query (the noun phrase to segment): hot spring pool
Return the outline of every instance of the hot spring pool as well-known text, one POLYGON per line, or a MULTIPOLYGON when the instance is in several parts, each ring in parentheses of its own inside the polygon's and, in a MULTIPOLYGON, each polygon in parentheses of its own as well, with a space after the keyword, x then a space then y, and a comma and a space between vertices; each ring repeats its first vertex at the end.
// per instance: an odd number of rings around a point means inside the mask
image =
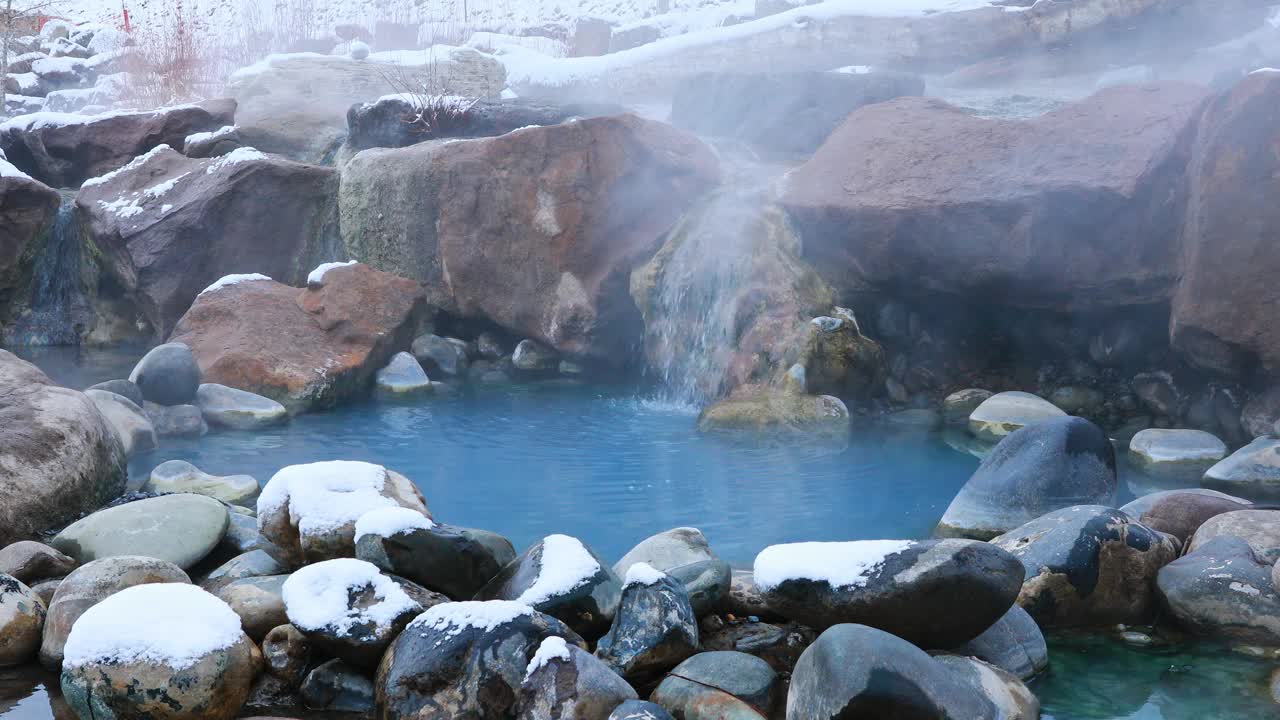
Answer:
MULTIPOLYGON (((580 537, 607 558, 617 558, 649 534, 679 526, 699 526, 721 557, 746 568, 765 545, 789 541, 925 537, 979 461, 950 447, 940 435, 860 427, 839 443, 699 435, 692 409, 664 403, 635 388, 570 386, 552 383, 489 389, 403 401, 372 401, 330 412, 303 416, 280 428, 251 432, 216 431, 201 439, 163 439, 161 450, 133 458, 129 472, 138 481, 163 460, 183 459, 215 474, 249 473, 263 482, 284 465, 330 459, 357 459, 379 463, 403 473, 420 486, 434 515, 448 522, 501 532, 519 548, 556 531, 580 537)), ((1133 648, 1107 636, 1050 636, 1051 672, 1031 684, 1044 705, 1044 717, 1056 720, 1194 720, 1280 716, 1280 707, 1269 698, 1268 680, 1273 664, 1187 643, 1163 648, 1133 648)), ((23 353, 58 381, 77 388, 126 374, 141 352, 124 350, 83 353, 60 350, 23 353)), ((48 720, 59 705, 43 689, 57 678, 28 669, 0 671, 0 719, 48 720)), ((1149 484, 1126 468, 1122 474, 1120 504, 1149 484)))

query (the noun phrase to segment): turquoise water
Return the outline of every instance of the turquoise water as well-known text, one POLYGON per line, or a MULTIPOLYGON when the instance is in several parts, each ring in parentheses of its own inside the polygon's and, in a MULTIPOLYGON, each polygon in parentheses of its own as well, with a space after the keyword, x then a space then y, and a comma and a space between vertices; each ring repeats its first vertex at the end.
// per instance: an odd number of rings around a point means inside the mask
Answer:
MULTIPOLYGON (((133 459, 130 473, 138 480, 164 460, 185 459, 214 474, 249 473, 264 482, 283 465, 329 459, 360 459, 387 465, 417 482, 437 519, 502 532, 519 548, 550 532, 579 536, 606 558, 616 558, 651 533, 686 524, 702 528, 717 552, 737 566, 749 566, 756 553, 768 544, 786 541, 925 537, 977 464, 976 458, 950 448, 940 436, 860 427, 839 443, 699 435, 691 409, 650 399, 652 392, 629 387, 585 387, 548 383, 397 401, 370 401, 335 412, 301 416, 285 427, 256 432, 216 431, 201 439, 163 439, 161 450, 133 459)), ((1051 636, 1051 671, 1033 684, 1051 720, 1197 720, 1280 716, 1267 690, 1271 664, 1188 643, 1157 648, 1134 648, 1107 636, 1051 636)), ((106 353, 46 352, 29 356, 61 383, 79 387, 126 374, 140 352, 128 349, 106 353)), ((57 716, 44 689, 48 676, 0 672, 0 719, 43 720, 57 716)), ((1122 488, 1158 489, 1126 470, 1122 488)))

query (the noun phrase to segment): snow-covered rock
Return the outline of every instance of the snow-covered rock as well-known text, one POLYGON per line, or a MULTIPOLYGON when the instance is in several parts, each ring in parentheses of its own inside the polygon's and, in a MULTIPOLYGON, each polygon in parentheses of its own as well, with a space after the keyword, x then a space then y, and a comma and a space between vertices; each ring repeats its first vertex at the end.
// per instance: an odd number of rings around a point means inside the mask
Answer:
POLYGON ((583 720, 604 718, 621 703, 638 698, 635 690, 598 658, 558 636, 551 636, 543 640, 526 669, 514 715, 519 720, 583 720))
POLYGON ((488 531, 435 523, 414 510, 396 507, 376 509, 362 516, 356 523, 356 557, 374 564, 384 571, 407 579, 455 599, 470 599, 504 567, 517 557, 507 538, 488 531))
POLYGON ((576 631, 589 635, 604 629, 612 620, 620 599, 621 583, 616 574, 579 540, 565 535, 556 534, 548 536, 530 547, 476 593, 476 598, 482 600, 508 600, 527 605, 562 620, 576 631))

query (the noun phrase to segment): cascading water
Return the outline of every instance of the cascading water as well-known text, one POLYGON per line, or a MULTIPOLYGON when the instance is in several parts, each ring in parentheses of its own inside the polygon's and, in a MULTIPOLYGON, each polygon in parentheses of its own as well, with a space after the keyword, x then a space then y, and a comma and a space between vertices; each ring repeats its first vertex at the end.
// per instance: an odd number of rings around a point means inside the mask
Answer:
POLYGON ((6 344, 15 345, 79 345, 80 335, 75 318, 83 301, 81 286, 82 244, 80 240, 73 191, 64 193, 47 241, 35 259, 27 308, 14 322, 5 337, 6 344))

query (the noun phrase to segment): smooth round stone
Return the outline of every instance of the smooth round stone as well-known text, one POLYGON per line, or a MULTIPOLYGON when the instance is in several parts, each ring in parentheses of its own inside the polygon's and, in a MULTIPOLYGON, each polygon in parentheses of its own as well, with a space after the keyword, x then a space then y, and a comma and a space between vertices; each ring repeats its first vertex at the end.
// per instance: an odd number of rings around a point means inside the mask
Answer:
POLYGON ((134 383, 128 380, 120 379, 116 379, 96 384, 86 389, 86 393, 89 390, 98 390, 113 393, 124 397, 136 405, 140 407, 144 404, 145 399, 140 388, 134 383))
POLYGON ((561 638, 547 638, 540 646, 522 684, 514 718, 518 720, 590 720, 603 718, 622 702, 639 699, 634 689, 598 658, 561 638))
POLYGON ((400 527, 388 535, 372 532, 362 534, 356 544, 356 557, 371 563, 385 572, 406 578, 431 590, 437 591, 455 599, 469 599, 516 557, 513 547, 506 538, 491 532, 436 523, 428 527, 400 527))
POLYGON ((1203 485, 1230 493, 1270 500, 1280 499, 1280 440, 1273 437, 1259 437, 1208 469, 1203 476, 1203 485))
POLYGON ((610 713, 606 720, 675 720, 663 707, 651 702, 638 700, 629 700, 621 704, 610 713))
POLYGON ((1192 537, 1187 547, 1187 552, 1193 552, 1215 538, 1225 536, 1237 537, 1246 541, 1255 552, 1273 563, 1280 559, 1280 510, 1249 510, 1245 509, 1220 514, 1208 519, 1200 526, 1192 537))
POLYGON ((1004 720, 1038 720, 1040 716, 1040 704, 1038 699, 1019 678, 1000 668, 976 658, 949 655, 935 657, 936 661, 952 672, 959 680, 975 691, 985 696, 998 711, 998 717, 1004 720))
POLYGON ((646 538, 625 554, 613 567, 614 574, 625 579, 628 570, 636 563, 643 562, 683 583, 689 595, 689 599, 695 613, 700 617, 713 610, 729 592, 731 577, 730 566, 713 552, 701 530, 686 527, 669 530, 646 538))
POLYGON ((289 417, 287 410, 282 404, 261 395, 219 384, 206 383, 199 386, 196 396, 195 404, 200 410, 207 424, 235 429, 248 430, 278 425, 288 421, 289 417))
POLYGON ((207 496, 229 504, 245 505, 252 502, 259 492, 259 485, 256 479, 248 475, 216 476, 204 472, 189 462, 178 460, 172 460, 160 464, 153 469, 141 490, 158 494, 169 493, 189 493, 207 496))
POLYGON ((1183 494, 1194 494, 1224 499, 1245 505, 1253 504, 1249 500, 1212 489, 1198 488, 1179 488, 1181 489, 1166 490, 1148 494, 1136 498, 1120 508, 1124 512, 1133 518, 1139 518, 1146 512, 1150 510, 1163 499, 1183 494))
POLYGON ((520 341, 511 355, 512 364, 517 370, 526 371, 547 371, 556 369, 559 361, 559 355, 553 350, 533 340, 528 339, 520 341))
POLYGON ((1111 504, 1117 489, 1115 452, 1110 440, 1100 428, 1083 418, 1062 416, 1034 423, 1009 434, 988 454, 948 507, 938 525, 938 534, 987 540, 1059 508, 1081 504, 1111 504))
POLYGON ((1161 569, 1157 577, 1156 588, 1163 602, 1179 625, 1200 635, 1268 646, 1280 646, 1280 595, 1273 579, 1274 564, 1259 556, 1246 541, 1238 537, 1220 536, 1212 539, 1161 569))
POLYGON ((1141 430, 1132 439, 1129 446, 1131 456, 1139 467, 1148 473, 1174 479, 1194 480, 1227 455, 1227 448, 1223 441, 1211 434, 1200 430, 1182 429, 1152 429, 1141 430))
POLYGON ((984 401, 969 415, 968 424, 971 432, 979 438, 992 442, 997 442, 1016 430, 1038 421, 1066 416, 1062 410, 1048 401, 1033 394, 1017 391, 1006 391, 992 396, 984 401))
POLYGON ((124 396, 101 390, 85 390, 85 395, 92 400, 99 411, 112 427, 120 441, 127 457, 137 453, 157 448, 157 434, 151 421, 144 412, 142 408, 124 396))
POLYGON ((465 376, 468 366, 468 362, 465 346, 448 338, 432 334, 426 334, 414 339, 411 348, 412 354, 426 371, 432 374, 438 373, 443 376, 450 377, 465 376))
POLYGON ((968 388, 951 393, 943 400, 941 410, 943 421, 948 425, 963 425, 967 424, 969 417, 979 406, 994 394, 990 391, 973 388, 968 388))
POLYGON ((85 564, 71 573, 61 582, 49 606, 40 652, 40 661, 46 668, 57 669, 61 667, 64 644, 75 623, 86 610, 106 598, 124 589, 148 583, 190 583, 190 578, 182 569, 170 562, 147 557, 122 556, 106 558, 85 564))
POLYGON ((274 628, 266 634, 262 642, 262 649, 266 672, 284 682, 287 687, 294 688, 299 686, 307 669, 311 664, 312 648, 305 635, 290 623, 274 628))
POLYGON ((143 556, 168 561, 183 569, 190 568, 208 555, 218 544, 226 531, 229 521, 228 511, 221 502, 205 496, 192 494, 176 494, 141 500, 98 511, 68 526, 53 539, 52 546, 83 563, 114 556, 143 556))
POLYGON ((138 386, 145 400, 162 405, 181 405, 191 403, 195 398, 201 375, 198 365, 189 347, 181 343, 167 343, 152 349, 139 361, 130 374, 129 381, 138 386))
POLYGON ((780 682, 777 673, 762 659, 745 653, 732 651, 702 652, 689 658, 676 667, 659 685, 650 699, 679 717, 703 717, 731 698, 749 706, 761 715, 770 718, 779 699, 780 682))
POLYGON ((1161 496, 1145 502, 1134 501, 1121 509, 1151 529, 1171 535, 1183 543, 1187 542, 1207 520, 1222 514, 1247 509, 1252 505, 1248 502, 1206 490, 1193 489, 1184 491, 1168 491, 1157 494, 1161 496))
POLYGON ((201 583, 202 588, 216 595, 220 588, 232 582, 246 578, 282 575, 288 572, 288 568, 264 550, 255 549, 232 558, 209 573, 201 583))
POLYGON ((147 417, 151 422, 157 435, 163 437, 199 437, 208 433, 208 425, 198 407, 188 404, 167 406, 147 401, 143 408, 147 417))
POLYGON ((623 589, 621 600, 609 631, 598 641, 596 655, 618 674, 632 681, 642 680, 671 669, 697 651, 699 638, 698 624, 683 584, 667 575, 661 575, 656 582, 632 582, 623 589))
POLYGON ((1047 668, 1049 661, 1046 641, 1039 627, 1027 612, 1018 605, 1014 606, 993 625, 977 637, 953 650, 958 655, 975 657, 1004 670, 1025 681, 1047 668))
POLYGON ((268 632, 277 627, 288 623, 282 592, 283 585, 289 575, 278 575, 258 577, 248 577, 232 581, 222 586, 214 595, 226 603, 240 617, 245 634, 256 642, 261 640, 268 632))
POLYGON ((0 573, 0 668, 28 662, 34 658, 40 646, 46 611, 43 601, 26 585, 10 575, 0 573))
POLYGON ((74 559, 44 544, 32 541, 19 541, 0 550, 0 574, 8 574, 24 584, 48 578, 63 577, 72 571, 77 565, 74 559))
POLYGON ((339 659, 333 659, 320 665, 308 673, 300 688, 300 693, 307 708, 335 712, 358 713, 370 713, 374 706, 374 684, 356 668, 339 659))
POLYGON ((412 354, 401 352, 393 356, 388 365, 377 372, 375 378, 376 387, 382 391, 396 394, 426 391, 431 389, 431 383, 426 373, 412 354))

